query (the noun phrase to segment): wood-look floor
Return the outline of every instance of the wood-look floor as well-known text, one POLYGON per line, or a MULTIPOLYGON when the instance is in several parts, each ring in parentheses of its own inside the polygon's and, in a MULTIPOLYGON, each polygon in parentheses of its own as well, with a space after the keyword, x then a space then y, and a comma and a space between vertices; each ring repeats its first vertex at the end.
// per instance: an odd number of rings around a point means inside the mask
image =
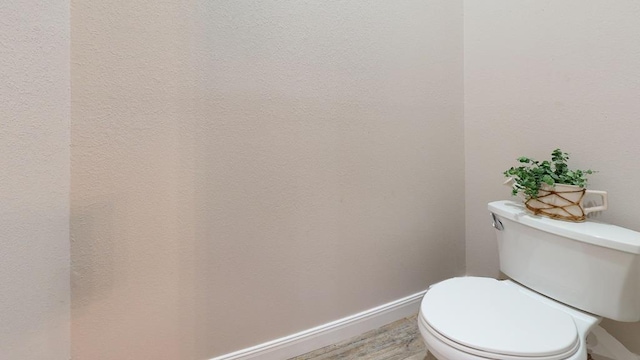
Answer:
POLYGON ((291 359, 289 360, 316 360, 339 359, 349 360, 354 359, 387 360, 436 360, 432 355, 428 355, 417 326, 416 315, 384 326, 340 343, 334 344, 291 359))
MULTIPOLYGON (((290 360, 316 360, 339 359, 349 360, 356 359, 381 360, 437 360, 432 354, 428 355, 417 326, 416 314, 414 316, 397 321, 348 340, 335 344, 289 359, 290 360)), ((596 360, 600 357, 592 357, 590 353, 587 360, 596 360)))

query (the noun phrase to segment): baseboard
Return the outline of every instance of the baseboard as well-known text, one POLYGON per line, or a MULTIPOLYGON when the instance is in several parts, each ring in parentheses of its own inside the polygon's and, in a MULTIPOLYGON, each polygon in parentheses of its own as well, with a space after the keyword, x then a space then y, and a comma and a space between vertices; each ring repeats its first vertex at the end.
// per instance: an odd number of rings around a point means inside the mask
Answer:
POLYGON ((345 340, 414 314, 418 312, 421 300, 427 290, 425 290, 398 300, 316 327, 297 333, 248 348, 214 358, 209 360, 247 360, 251 359, 272 360, 285 360, 331 344, 345 340))

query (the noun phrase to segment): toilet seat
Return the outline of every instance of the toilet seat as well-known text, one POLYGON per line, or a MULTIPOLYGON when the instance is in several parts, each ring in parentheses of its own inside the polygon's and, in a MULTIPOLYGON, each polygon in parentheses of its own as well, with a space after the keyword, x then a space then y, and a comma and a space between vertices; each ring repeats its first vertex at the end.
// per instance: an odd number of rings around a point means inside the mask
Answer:
POLYGON ((490 278, 465 277, 446 280, 431 287, 422 301, 420 312, 420 322, 421 330, 428 332, 431 339, 464 353, 490 359, 518 359, 559 360, 569 358, 579 350, 581 344, 574 318, 568 313, 548 304, 549 300, 544 301, 511 282, 494 280, 490 278))

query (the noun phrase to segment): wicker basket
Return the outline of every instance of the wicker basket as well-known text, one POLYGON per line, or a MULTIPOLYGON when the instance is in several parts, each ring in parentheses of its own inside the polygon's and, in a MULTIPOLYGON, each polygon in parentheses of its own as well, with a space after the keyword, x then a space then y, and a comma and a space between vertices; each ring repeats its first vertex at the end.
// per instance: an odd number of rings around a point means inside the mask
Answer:
POLYGON ((576 222, 581 222, 585 220, 587 212, 582 205, 586 190, 587 189, 572 185, 556 184, 554 187, 543 184, 538 194, 538 198, 530 198, 525 201, 526 208, 534 214, 545 216, 555 219, 576 222))

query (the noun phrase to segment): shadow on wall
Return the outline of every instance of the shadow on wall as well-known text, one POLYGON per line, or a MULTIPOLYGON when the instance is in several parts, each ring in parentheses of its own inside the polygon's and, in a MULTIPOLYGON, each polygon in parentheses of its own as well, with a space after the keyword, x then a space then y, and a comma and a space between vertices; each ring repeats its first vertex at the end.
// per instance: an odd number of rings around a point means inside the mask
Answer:
POLYGON ((113 232, 115 208, 113 198, 107 199, 94 199, 87 201, 87 205, 76 206, 72 207, 70 225, 71 240, 70 249, 72 261, 71 276, 71 287, 73 295, 71 305, 73 310, 81 310, 92 303, 108 297, 115 285, 115 277, 113 273, 115 269, 113 232))

